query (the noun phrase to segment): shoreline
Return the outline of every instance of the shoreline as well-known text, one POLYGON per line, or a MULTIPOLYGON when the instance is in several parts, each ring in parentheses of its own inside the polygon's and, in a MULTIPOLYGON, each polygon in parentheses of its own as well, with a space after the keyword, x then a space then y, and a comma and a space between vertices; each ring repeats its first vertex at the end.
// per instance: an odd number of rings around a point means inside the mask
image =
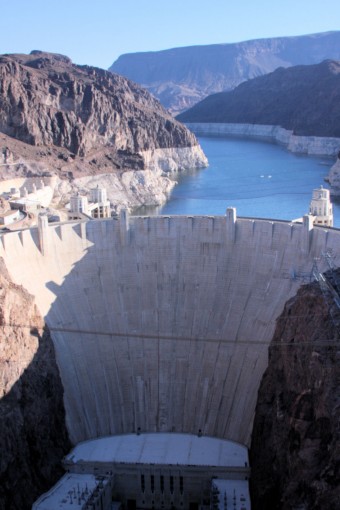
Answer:
POLYGON ((286 147, 288 151, 312 156, 331 157, 336 157, 340 150, 340 138, 330 137, 304 136, 300 136, 294 135, 292 130, 287 130, 279 126, 270 125, 250 124, 220 123, 184 123, 196 136, 233 137, 263 141, 274 143, 286 147))

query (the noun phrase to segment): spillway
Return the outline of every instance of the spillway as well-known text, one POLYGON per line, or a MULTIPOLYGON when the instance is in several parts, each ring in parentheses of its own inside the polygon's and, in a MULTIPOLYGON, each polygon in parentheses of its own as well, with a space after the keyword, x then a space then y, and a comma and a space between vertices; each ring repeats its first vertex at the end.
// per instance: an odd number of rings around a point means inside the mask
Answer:
MULTIPOLYGON (((207 435, 249 444, 259 384, 267 363, 267 351, 275 326, 275 321, 287 299, 295 294, 302 281, 290 276, 311 271, 314 259, 327 250, 338 251, 340 230, 313 226, 311 217, 305 217, 302 224, 270 220, 237 218, 235 209, 229 208, 225 216, 129 217, 123 212, 119 220, 115 219, 48 225, 46 217, 40 217, 39 228, 0 235, 0 252, 13 279, 35 296, 37 304, 51 330, 63 384, 67 424, 71 439, 75 443, 96 437, 133 432, 176 432, 207 435)), ((318 263, 321 270, 327 269, 322 258, 318 263)))

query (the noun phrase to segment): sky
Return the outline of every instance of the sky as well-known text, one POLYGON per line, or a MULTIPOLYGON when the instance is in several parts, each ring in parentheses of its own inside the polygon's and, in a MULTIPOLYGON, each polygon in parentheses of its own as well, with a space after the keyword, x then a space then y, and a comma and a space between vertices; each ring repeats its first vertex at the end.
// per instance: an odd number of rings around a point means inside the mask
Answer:
POLYGON ((122 54, 145 51, 155 51, 184 46, 239 42, 252 39, 285 36, 301 35, 336 30, 340 30, 340 0, 154 0, 0 0, 1 14, 0 37, 0 53, 28 53, 33 50, 41 50, 64 54, 70 57, 74 63, 92 65, 106 69, 122 54))

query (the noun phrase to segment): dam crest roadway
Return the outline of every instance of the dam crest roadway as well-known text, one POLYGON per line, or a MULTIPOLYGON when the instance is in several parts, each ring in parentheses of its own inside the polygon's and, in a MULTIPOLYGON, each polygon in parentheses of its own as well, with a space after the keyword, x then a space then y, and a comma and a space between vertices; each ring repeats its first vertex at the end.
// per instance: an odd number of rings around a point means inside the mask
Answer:
MULTIPOLYGON (((174 432, 212 436, 249 445, 259 384, 268 362, 268 346, 272 338, 276 320, 288 299, 294 295, 302 282, 289 276, 293 273, 311 273, 315 258, 328 250, 336 253, 340 244, 340 230, 313 226, 312 216, 305 216, 302 223, 237 217, 235 208, 228 208, 225 216, 177 216, 131 217, 123 210, 119 219, 48 224, 46 216, 40 216, 38 228, 0 234, 0 253, 14 282, 22 285, 32 294, 51 331, 63 386, 67 425, 73 444, 98 437, 137 432, 174 432)), ((325 259, 319 261, 320 272, 328 269, 325 259)))

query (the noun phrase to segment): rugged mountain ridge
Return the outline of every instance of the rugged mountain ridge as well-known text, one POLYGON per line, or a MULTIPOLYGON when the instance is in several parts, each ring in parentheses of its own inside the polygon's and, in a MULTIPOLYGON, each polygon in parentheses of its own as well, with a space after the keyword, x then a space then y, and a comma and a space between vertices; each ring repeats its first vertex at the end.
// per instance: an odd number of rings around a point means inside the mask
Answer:
POLYGON ((101 146, 110 146, 116 151, 118 160, 123 156, 122 151, 131 156, 141 151, 158 148, 187 147, 197 144, 194 136, 171 117, 149 93, 135 84, 122 77, 97 68, 72 64, 71 60, 65 56, 34 51, 29 55, 5 55, 0 58, 0 131, 31 145, 53 145, 65 148, 77 155, 84 156, 92 149, 101 146))
POLYGON ((123 75, 141 84, 159 99, 163 105, 175 113, 179 113, 191 107, 205 97, 214 93, 230 90, 246 80, 269 73, 280 67, 288 67, 300 64, 315 64, 327 59, 340 59, 340 32, 330 32, 292 37, 283 37, 253 40, 230 44, 221 44, 175 48, 163 51, 126 54, 119 57, 112 65, 109 70, 123 75))
MULTIPOLYGON (((340 497, 340 437, 338 425, 340 417, 339 395, 340 383, 339 354, 339 338, 340 316, 339 311, 330 297, 323 295, 318 284, 314 283, 302 287, 294 298, 287 302, 281 316, 278 320, 276 329, 269 351, 269 363, 259 390, 250 450, 252 499, 253 508, 264 510, 274 509, 281 510, 337 510, 340 497)), ((332 274, 328 273, 328 278, 335 283, 332 274)), ((338 270, 336 284, 340 275, 338 270)))
POLYGON ((0 508, 8 510, 28 510, 39 495, 50 487, 62 475, 61 460, 70 447, 65 424, 65 415, 63 403, 63 391, 56 362, 51 337, 34 303, 34 298, 20 286, 13 284, 2 259, 0 259, 0 358, 1 390, 0 405, 0 508))
POLYGON ((272 73, 254 79, 240 85, 232 91, 211 95, 189 110, 176 117, 183 122, 260 124, 261 125, 276 125, 293 131, 295 135, 333 137, 340 137, 340 62, 328 60, 318 64, 307 66, 296 66, 288 69, 280 68, 272 73))
POLYGON ((0 57, 0 127, 2 145, 12 151, 14 164, 1 166, 3 178, 51 173, 76 185, 76 178, 111 174, 113 183, 108 191, 109 198, 114 201, 117 190, 120 196, 116 201, 118 206, 122 204, 127 206, 164 201, 172 185, 166 176, 179 170, 207 166, 207 161, 194 135, 170 115, 148 92, 125 78, 97 68, 73 64, 67 56, 34 51, 29 55, 4 55, 0 57), (138 186, 143 180, 146 186, 138 186))

